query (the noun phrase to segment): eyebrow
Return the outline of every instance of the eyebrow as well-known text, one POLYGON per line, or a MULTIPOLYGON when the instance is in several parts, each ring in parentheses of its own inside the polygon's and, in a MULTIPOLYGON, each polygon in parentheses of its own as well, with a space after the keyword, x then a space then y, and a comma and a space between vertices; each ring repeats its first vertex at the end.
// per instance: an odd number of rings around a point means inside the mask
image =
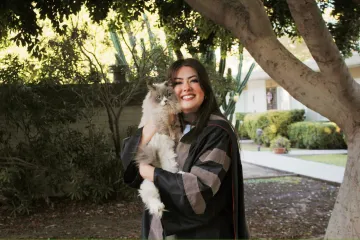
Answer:
MULTIPOLYGON (((197 75, 193 75, 189 77, 186 79, 194 78, 192 77, 197 77, 197 75)), ((183 78, 174 78, 174 80, 183 80, 183 78)))

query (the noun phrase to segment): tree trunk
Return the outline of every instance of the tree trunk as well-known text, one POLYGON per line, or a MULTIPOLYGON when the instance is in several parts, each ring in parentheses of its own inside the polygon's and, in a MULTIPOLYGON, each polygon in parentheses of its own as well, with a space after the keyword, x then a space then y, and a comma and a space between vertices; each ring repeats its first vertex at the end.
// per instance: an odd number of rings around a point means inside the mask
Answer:
POLYGON ((354 132, 348 134, 347 138, 348 146, 348 159, 346 167, 344 179, 338 194, 334 209, 327 229, 325 239, 360 239, 360 126, 357 126, 354 132))
POLYGON ((333 239, 360 239, 360 98, 360 85, 354 81, 332 37, 323 20, 315 0, 287 0, 293 18, 299 32, 303 37, 312 55, 320 68, 320 72, 315 72, 300 61, 293 55, 277 40, 261 0, 205 0, 184 0, 193 8, 216 23, 222 25, 236 36, 264 70, 296 99, 308 107, 337 123, 346 133, 348 144, 348 162, 346 168, 345 175, 326 234, 326 238, 333 239))

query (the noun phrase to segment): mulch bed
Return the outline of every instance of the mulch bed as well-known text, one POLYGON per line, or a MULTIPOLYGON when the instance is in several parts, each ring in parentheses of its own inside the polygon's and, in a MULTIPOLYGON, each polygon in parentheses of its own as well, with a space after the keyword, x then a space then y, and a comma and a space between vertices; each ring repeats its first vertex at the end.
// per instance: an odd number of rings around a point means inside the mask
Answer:
MULTIPOLYGON (((245 180, 245 197, 247 218, 252 238, 315 238, 324 235, 335 201, 339 186, 320 181, 298 177, 281 177, 277 178, 245 180)), ((112 201, 101 205, 81 202, 62 201, 54 204, 54 207, 40 206, 30 215, 13 217, 8 215, 0 206, 0 238, 139 238, 141 222, 141 213, 143 206, 141 202, 135 201, 130 203, 126 202, 112 201)))

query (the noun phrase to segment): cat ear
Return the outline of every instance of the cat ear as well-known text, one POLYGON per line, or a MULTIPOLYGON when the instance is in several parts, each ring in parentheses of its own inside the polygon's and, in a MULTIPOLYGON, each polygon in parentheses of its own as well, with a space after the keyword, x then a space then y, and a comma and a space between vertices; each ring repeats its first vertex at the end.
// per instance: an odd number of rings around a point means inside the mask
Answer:
POLYGON ((173 87, 173 83, 170 81, 165 81, 165 86, 168 87, 173 87))
POLYGON ((148 83, 147 81, 147 86, 149 90, 156 90, 155 85, 154 87, 154 83, 149 81, 148 83))

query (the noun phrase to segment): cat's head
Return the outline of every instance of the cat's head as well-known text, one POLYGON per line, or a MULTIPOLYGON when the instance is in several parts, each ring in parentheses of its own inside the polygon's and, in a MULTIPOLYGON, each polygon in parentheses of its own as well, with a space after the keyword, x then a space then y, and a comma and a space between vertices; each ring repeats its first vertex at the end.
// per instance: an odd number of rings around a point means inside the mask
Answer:
POLYGON ((173 87, 167 82, 169 81, 163 81, 165 82, 157 83, 152 83, 148 84, 148 88, 150 93, 150 99, 151 99, 153 103, 158 104, 162 106, 177 104, 178 100, 176 96, 173 87))

